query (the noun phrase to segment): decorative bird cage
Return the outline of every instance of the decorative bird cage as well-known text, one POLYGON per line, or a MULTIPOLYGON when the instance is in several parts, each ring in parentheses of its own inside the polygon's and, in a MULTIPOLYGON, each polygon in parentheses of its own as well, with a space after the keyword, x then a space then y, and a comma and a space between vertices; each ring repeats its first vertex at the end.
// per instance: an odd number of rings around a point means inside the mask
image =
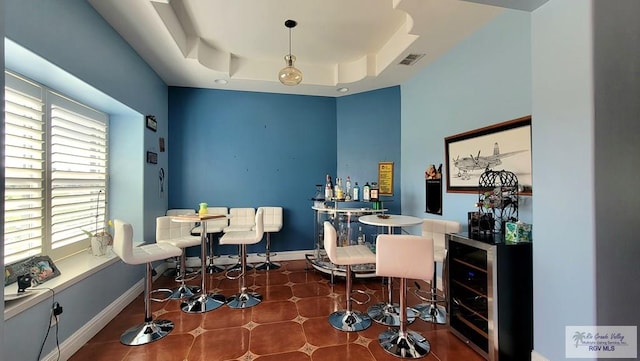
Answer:
POLYGON ((479 212, 479 217, 492 224, 494 233, 504 233, 505 222, 518 220, 518 180, 516 175, 512 172, 503 170, 499 171, 487 170, 480 176, 478 188, 479 195, 477 204, 479 212))

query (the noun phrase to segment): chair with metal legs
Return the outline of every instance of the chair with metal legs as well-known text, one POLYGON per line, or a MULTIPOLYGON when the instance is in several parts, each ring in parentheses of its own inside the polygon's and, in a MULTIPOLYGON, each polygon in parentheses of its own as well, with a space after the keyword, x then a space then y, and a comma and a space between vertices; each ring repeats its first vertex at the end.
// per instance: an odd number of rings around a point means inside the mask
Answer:
MULTIPOLYGON (((207 237, 207 249, 208 251, 206 273, 210 274, 224 271, 224 268, 214 265, 214 259, 220 256, 215 256, 214 248, 216 237, 221 234, 226 227, 228 227, 228 217, 224 218, 218 218, 206 221, 207 237)), ((228 215, 228 207, 207 207, 208 214, 217 215, 228 215)), ((200 236, 202 225, 194 227, 190 234, 200 236)))
POLYGON ((270 252, 270 237, 271 233, 278 232, 282 229, 283 223, 283 211, 282 207, 259 207, 263 210, 264 226, 264 231, 266 234, 266 238, 265 255, 259 254, 257 255, 266 257, 264 262, 256 266, 256 270, 271 270, 281 268, 278 263, 271 262, 271 255, 276 255, 270 252))
MULTIPOLYGON (((255 218, 256 212, 255 208, 241 207, 234 207, 229 209, 229 225, 223 229, 223 233, 241 231, 250 231, 255 229, 255 218)), ((239 258, 237 263, 227 268, 227 270, 234 270, 239 268, 241 264, 241 260, 239 258)), ((241 252, 240 246, 239 245, 238 256, 233 255, 229 255, 230 258, 239 257, 241 252)), ((252 269, 253 267, 245 262, 246 271, 252 269)))
POLYGON ((220 239, 220 244, 235 244, 240 246, 240 267, 237 269, 229 269, 226 273, 227 278, 232 279, 240 279, 240 292, 232 296, 227 299, 227 305, 231 308, 247 308, 252 307, 260 303, 262 299, 262 295, 258 293, 247 291, 245 276, 247 272, 246 263, 247 262, 246 251, 247 244, 254 244, 260 242, 264 235, 263 214, 263 210, 258 210, 255 215, 255 230, 243 231, 230 231, 225 233, 220 239), (231 275, 232 272, 239 272, 238 275, 231 275))
POLYGON ((418 311, 422 320, 438 324, 446 324, 447 310, 445 297, 438 297, 436 267, 437 263, 442 263, 442 276, 443 284, 442 291, 446 294, 447 286, 444 282, 447 276, 446 259, 446 252, 445 237, 447 233, 459 233, 461 229, 460 223, 455 221, 436 219, 424 219, 422 226, 422 236, 433 239, 433 248, 434 260, 433 275, 430 290, 427 294, 427 297, 422 296, 419 287, 416 291, 416 296, 426 302, 412 307, 418 311))
POLYGON ((186 282, 195 278, 196 274, 187 275, 186 268, 186 247, 201 245, 200 237, 192 236, 190 232, 193 227, 193 223, 183 223, 173 222, 170 216, 161 216, 156 218, 156 243, 168 243, 183 250, 180 256, 180 268, 179 273, 176 277, 176 281, 180 284, 174 291, 170 298, 173 299, 180 299, 189 298, 201 291, 199 286, 186 285, 186 282))
POLYGON ((333 225, 328 221, 324 221, 324 248, 331 262, 340 266, 345 266, 345 287, 346 309, 334 312, 329 317, 329 323, 336 329, 349 332, 357 331, 361 331, 369 327, 372 322, 371 318, 366 314, 352 309, 352 301, 361 304, 367 303, 371 297, 368 294, 361 292, 367 296, 367 300, 363 302, 358 301, 352 298, 352 266, 362 264, 375 263, 376 257, 369 247, 364 245, 356 245, 337 247, 337 233, 333 225))
POLYGON ((430 280, 434 266, 433 261, 433 239, 414 235, 394 234, 377 235, 376 246, 376 274, 380 276, 397 278, 400 282, 399 308, 400 316, 400 328, 390 328, 379 335, 379 343, 385 351, 395 356, 403 358, 419 358, 427 355, 430 351, 430 344, 423 336, 416 332, 408 330, 406 299, 408 279, 421 279, 430 280))
POLYGON ((151 262, 158 261, 173 257, 177 257, 182 253, 181 249, 169 244, 148 244, 136 247, 133 246, 133 230, 132 225, 117 219, 114 222, 114 232, 113 251, 123 262, 132 265, 145 264, 145 282, 144 291, 145 313, 144 323, 133 327, 124 332, 121 336, 120 340, 122 344, 134 346, 146 344, 157 340, 167 335, 173 330, 174 326, 173 322, 169 320, 153 320, 151 312, 150 301, 163 301, 169 299, 151 299, 151 293, 158 292, 165 292, 170 294, 172 290, 162 290, 151 291, 152 283, 152 266, 151 262))

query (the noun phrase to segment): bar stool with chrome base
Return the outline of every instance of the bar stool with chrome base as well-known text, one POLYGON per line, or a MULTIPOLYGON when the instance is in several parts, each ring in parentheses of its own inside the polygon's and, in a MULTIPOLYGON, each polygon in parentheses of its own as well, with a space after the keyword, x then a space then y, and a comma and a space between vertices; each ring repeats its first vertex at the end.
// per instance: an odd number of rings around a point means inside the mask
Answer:
POLYGON ((337 233, 334 227, 329 221, 324 221, 324 247, 331 262, 337 265, 345 266, 346 272, 345 280, 346 286, 345 294, 346 300, 346 309, 341 311, 336 311, 329 316, 329 323, 336 329, 349 332, 357 331, 361 331, 368 328, 371 324, 371 319, 368 315, 352 309, 352 301, 361 304, 368 303, 370 296, 366 294, 368 299, 363 303, 351 298, 352 290, 352 265, 375 263, 376 257, 374 253, 365 245, 356 245, 337 247, 337 233))
POLYGON ((437 281, 435 264, 442 263, 442 269, 443 291, 447 289, 444 281, 447 275, 446 260, 446 252, 445 237, 447 233, 458 233, 461 229, 460 223, 455 221, 436 219, 424 219, 422 226, 422 236, 433 239, 434 255, 434 272, 429 294, 428 298, 422 296, 419 289, 415 291, 415 295, 425 302, 413 307, 420 312, 420 318, 425 321, 440 324, 446 324, 447 310, 445 299, 437 296, 437 281))
POLYGON ((407 279, 429 279, 432 275, 433 267, 433 240, 425 237, 410 235, 397 234, 395 235, 378 235, 376 242, 376 275, 381 276, 398 278, 400 282, 399 308, 400 316, 400 323, 399 328, 391 328, 379 335, 379 343, 385 351, 395 356, 403 358, 419 358, 427 355, 430 351, 430 344, 423 336, 416 332, 408 330, 406 299, 407 289, 407 279))
POLYGON ((280 265, 277 263, 271 262, 270 241, 270 234, 274 232, 278 232, 282 229, 283 221, 283 211, 282 207, 259 207, 263 209, 264 227, 264 231, 266 234, 266 240, 265 255, 258 254, 258 256, 265 256, 265 261, 254 268, 257 270, 268 270, 279 269, 280 265))
POLYGON ((246 264, 246 248, 247 244, 254 244, 260 242, 264 235, 263 212, 260 208, 255 215, 255 230, 251 231, 230 231, 225 233, 220 239, 220 244, 235 244, 240 245, 240 267, 237 269, 228 269, 225 276, 230 279, 240 279, 240 292, 227 299, 227 305, 231 308, 240 308, 240 309, 252 307, 260 303, 262 299, 262 294, 247 291, 245 284, 245 276, 247 271, 246 264), (231 276, 231 272, 236 272, 240 273, 236 276, 231 276))
MULTIPOLYGON (((223 229, 223 233, 241 231, 250 231, 255 229, 255 221, 256 209, 248 207, 233 207, 229 209, 229 225, 223 229)), ((238 270, 241 265, 240 258, 237 263, 227 268, 227 270, 238 270)), ((239 246, 238 255, 229 255, 228 257, 232 258, 239 257, 241 252, 241 246, 239 246)), ((250 270, 254 267, 245 262, 245 270, 250 270)))
POLYGON ((179 273, 175 278, 179 285, 170 297, 172 299, 182 299, 191 297, 201 291, 201 288, 197 286, 187 285, 186 282, 193 280, 198 274, 187 274, 186 269, 186 248, 200 244, 200 238, 196 236, 191 236, 190 232, 193 226, 191 223, 178 223, 170 221, 172 216, 161 216, 156 218, 156 243, 168 243, 183 250, 180 256, 180 268, 179 273))
MULTIPOLYGON (((148 244, 137 247, 133 247, 133 230, 132 225, 117 219, 114 222, 114 231, 113 252, 125 263, 134 265, 145 264, 146 269, 145 274, 144 301, 145 303, 145 318, 144 323, 133 327, 124 332, 121 336, 120 340, 122 344, 134 346, 146 344, 157 340, 167 335, 173 330, 174 326, 173 322, 169 320, 153 320, 151 313, 150 301, 162 301, 166 300, 151 299, 152 275, 152 267, 151 262, 179 256, 182 252, 181 249, 169 244, 148 244)), ((171 293, 171 290, 165 289, 153 291, 154 292, 164 292, 171 293)))
MULTIPOLYGON (((218 273, 224 271, 225 269, 214 264, 214 259, 220 256, 215 256, 214 249, 216 235, 222 233, 225 228, 228 227, 228 217, 218 218, 206 221, 207 237, 207 262, 206 273, 209 274, 218 273)), ((228 215, 228 207, 208 207, 207 211, 208 214, 219 215, 228 215)), ((200 236, 202 231, 202 224, 191 229, 191 234, 200 236)))

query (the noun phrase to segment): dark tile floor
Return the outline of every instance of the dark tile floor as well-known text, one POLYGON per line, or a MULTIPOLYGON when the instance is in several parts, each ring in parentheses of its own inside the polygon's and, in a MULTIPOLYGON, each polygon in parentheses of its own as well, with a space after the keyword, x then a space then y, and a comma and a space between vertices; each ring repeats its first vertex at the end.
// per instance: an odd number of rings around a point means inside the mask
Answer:
MULTIPOLYGON (((283 262, 281 269, 268 271, 250 271, 247 275, 246 285, 263 295, 263 302, 253 308, 238 310, 223 306, 215 310, 201 314, 188 314, 180 311, 180 301, 171 301, 163 303, 152 303, 153 316, 172 320, 176 327, 167 337, 143 346, 124 346, 119 341, 120 334, 134 324, 141 323, 144 317, 144 304, 142 294, 75 354, 70 360, 115 361, 121 360, 198 361, 210 360, 273 361, 306 360, 320 361, 339 360, 400 360, 385 352, 378 344, 378 335, 387 328, 375 323, 366 330, 354 333, 340 332, 328 324, 328 315, 335 310, 343 309, 345 305, 345 280, 338 277, 332 285, 328 276, 309 267, 305 260, 283 262)), ((422 333, 431 343, 431 352, 421 360, 432 361, 481 361, 481 357, 448 331, 445 325, 434 325, 418 319, 408 328, 422 333)), ((379 278, 357 279, 354 283, 354 289, 362 289, 371 295, 371 301, 367 306, 354 304, 354 308, 365 312, 369 305, 386 300, 386 287, 379 278)), ((229 296, 237 292, 239 282, 226 279, 222 273, 207 276, 208 290, 229 296)), ((154 283, 154 287, 173 287, 175 283, 171 277, 162 276, 154 283)), ((408 305, 415 305, 419 301, 409 290, 408 295, 408 305)), ((199 286, 201 278, 188 282, 199 286)))

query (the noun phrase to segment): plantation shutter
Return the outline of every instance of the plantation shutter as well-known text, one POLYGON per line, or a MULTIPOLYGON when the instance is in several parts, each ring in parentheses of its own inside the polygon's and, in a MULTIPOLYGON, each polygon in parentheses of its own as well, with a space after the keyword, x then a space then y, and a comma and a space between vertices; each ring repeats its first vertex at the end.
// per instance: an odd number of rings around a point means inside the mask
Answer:
POLYGON ((42 249, 44 230, 44 166, 45 162, 43 108, 44 108, 42 87, 6 72, 5 81, 5 218, 4 241, 5 265, 41 253, 42 249))
POLYGON ((4 236, 5 264, 11 264, 35 255, 46 254, 55 260, 86 249, 89 245, 88 235, 103 231, 105 226, 108 146, 108 118, 106 114, 99 112, 56 93, 38 84, 11 73, 5 71, 5 232, 4 236))
POLYGON ((56 94, 50 94, 51 140, 50 160, 51 192, 51 253, 55 254, 57 249, 65 246, 80 249, 87 247, 87 232, 94 234, 104 229, 106 209, 105 194, 107 183, 107 120, 106 115, 56 94))

